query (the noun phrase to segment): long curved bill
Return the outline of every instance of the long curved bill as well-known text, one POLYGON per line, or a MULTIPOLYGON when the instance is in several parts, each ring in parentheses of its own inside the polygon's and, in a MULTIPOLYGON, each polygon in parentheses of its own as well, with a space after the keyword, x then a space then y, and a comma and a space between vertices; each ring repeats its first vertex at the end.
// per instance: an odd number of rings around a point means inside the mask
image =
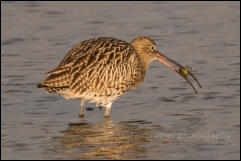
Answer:
MULTIPOLYGON (((157 56, 158 61, 159 61, 171 69, 176 72, 184 78, 191 86, 197 95, 197 91, 193 85, 189 80, 187 76, 188 75, 185 75, 174 67, 174 66, 169 63, 171 63, 177 66, 178 68, 179 66, 179 69, 185 70, 185 68, 181 65, 169 58, 160 53, 158 53, 157 56)), ((199 83, 197 79, 193 74, 189 72, 189 73, 199 86, 201 89, 201 84, 199 83)))

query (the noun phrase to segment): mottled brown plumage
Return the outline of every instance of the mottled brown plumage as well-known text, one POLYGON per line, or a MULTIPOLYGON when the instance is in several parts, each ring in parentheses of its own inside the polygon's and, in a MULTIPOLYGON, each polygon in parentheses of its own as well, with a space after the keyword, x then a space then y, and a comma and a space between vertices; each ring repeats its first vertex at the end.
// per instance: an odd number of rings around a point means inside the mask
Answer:
POLYGON ((109 37, 100 37, 84 41, 78 44, 71 49, 57 67, 52 71, 45 73, 50 75, 47 79, 37 86, 51 93, 57 93, 68 99, 82 99, 81 111, 80 115, 83 115, 84 100, 102 106, 106 106, 106 111, 105 116, 109 116, 110 109, 113 102, 121 96, 127 93, 127 91, 138 87, 143 81, 147 70, 151 62, 158 59, 157 54, 160 54, 154 41, 146 37, 139 37, 135 39, 130 43, 117 39, 109 37))

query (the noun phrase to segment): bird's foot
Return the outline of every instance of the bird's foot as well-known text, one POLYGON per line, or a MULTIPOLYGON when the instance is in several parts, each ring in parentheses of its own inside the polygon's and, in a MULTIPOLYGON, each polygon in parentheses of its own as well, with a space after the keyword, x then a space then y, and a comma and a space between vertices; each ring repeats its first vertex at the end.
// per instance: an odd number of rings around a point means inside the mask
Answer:
POLYGON ((110 115, 107 111, 104 115, 105 118, 109 118, 110 116, 110 115))
POLYGON ((104 120, 109 122, 110 121, 110 117, 108 116, 103 117, 106 119, 104 120))
POLYGON ((111 117, 108 115, 103 116, 106 118, 104 119, 109 119, 111 117))
POLYGON ((79 116, 79 117, 83 118, 84 117, 84 113, 80 113, 79 116))

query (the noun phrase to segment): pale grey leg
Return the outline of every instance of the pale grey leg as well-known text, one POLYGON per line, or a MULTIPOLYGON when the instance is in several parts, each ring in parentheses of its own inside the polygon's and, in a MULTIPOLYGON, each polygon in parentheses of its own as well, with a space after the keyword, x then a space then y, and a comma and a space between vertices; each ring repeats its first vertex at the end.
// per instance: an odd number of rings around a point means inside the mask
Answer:
POLYGON ((83 100, 81 100, 80 112, 79 116, 82 117, 84 117, 84 105, 85 101, 83 100))
POLYGON ((109 117, 109 115, 111 108, 112 102, 106 105, 105 117, 109 117))

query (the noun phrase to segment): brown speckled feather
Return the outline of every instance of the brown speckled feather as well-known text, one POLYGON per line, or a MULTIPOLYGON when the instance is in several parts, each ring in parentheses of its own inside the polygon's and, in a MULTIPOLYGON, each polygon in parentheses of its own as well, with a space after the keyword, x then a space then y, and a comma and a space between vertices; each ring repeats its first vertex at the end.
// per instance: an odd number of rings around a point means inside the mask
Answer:
MULTIPOLYGON (((60 63, 55 70, 45 73, 51 75, 44 81, 41 84, 44 89, 51 93, 54 92, 60 93, 66 90, 69 90, 76 94, 80 96, 86 93, 92 93, 96 96, 106 96, 104 97, 113 96, 117 99, 120 96, 126 93, 129 89, 136 88, 143 81, 144 77, 141 73, 143 72, 140 63, 138 55, 136 51, 133 46, 128 43, 124 41, 112 38, 104 37, 100 37, 84 41, 77 45, 71 50, 68 53, 60 63)), ((96 102, 101 104, 105 104, 109 103, 104 101, 102 102, 96 102)))

